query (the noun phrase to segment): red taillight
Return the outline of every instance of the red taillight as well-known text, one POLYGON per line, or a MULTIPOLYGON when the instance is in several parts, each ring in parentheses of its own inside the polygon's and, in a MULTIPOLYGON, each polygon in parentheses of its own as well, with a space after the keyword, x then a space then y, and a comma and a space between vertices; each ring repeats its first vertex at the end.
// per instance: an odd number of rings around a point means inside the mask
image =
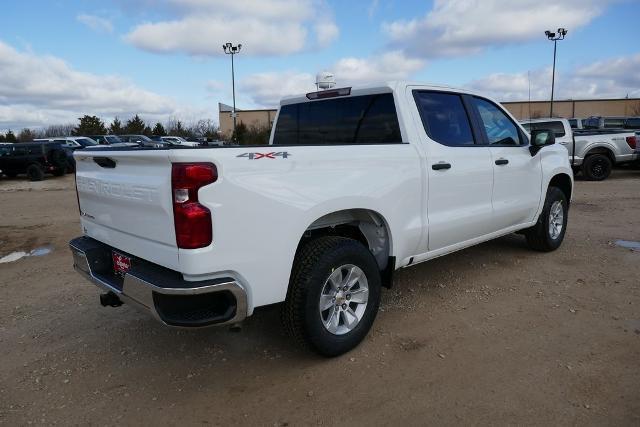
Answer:
POLYGON ((202 187, 217 181, 217 170, 214 164, 208 163, 173 163, 172 168, 172 189, 174 220, 177 247, 185 249, 194 249, 208 246, 212 241, 212 226, 211 211, 198 202, 198 190, 202 187))
POLYGON ((633 149, 635 150, 637 141, 636 136, 627 136, 626 139, 627 144, 633 149))

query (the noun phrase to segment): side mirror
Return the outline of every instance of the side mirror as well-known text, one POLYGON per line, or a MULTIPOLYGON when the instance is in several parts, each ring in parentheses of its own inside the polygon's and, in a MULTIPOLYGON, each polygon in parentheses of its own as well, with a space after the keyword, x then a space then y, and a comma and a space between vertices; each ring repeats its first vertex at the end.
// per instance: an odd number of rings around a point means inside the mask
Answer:
POLYGON ((531 130, 531 139, 530 152, 533 157, 539 150, 545 146, 551 145, 555 144, 555 135, 554 131, 546 129, 531 130))

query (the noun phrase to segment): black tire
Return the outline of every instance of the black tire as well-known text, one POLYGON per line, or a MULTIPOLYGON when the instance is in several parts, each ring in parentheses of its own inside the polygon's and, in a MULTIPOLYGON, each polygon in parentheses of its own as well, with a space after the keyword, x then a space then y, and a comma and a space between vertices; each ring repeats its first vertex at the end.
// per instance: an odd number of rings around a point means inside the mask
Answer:
POLYGON ((67 159, 66 173, 75 173, 75 162, 73 158, 69 158, 71 159, 67 159))
POLYGON ((613 165, 611 159, 607 155, 601 154, 593 154, 588 156, 587 156, 582 165, 582 173, 587 180, 594 181, 601 181, 609 177, 611 173, 613 165))
POLYGON ((564 193, 558 187, 549 187, 547 191, 544 207, 536 224, 524 232, 529 246, 536 251, 548 252, 556 250, 561 244, 564 238, 566 232, 568 221, 568 202, 564 193), (553 237, 550 231, 551 209, 556 201, 561 202, 563 216, 562 223, 562 228, 558 236, 553 237))
POLYGON ((35 164, 30 164, 27 168, 26 172, 28 177, 29 177, 30 181, 40 181, 44 179, 45 174, 43 170, 39 165, 35 164))
POLYGON ((65 170, 67 166, 67 156, 65 151, 61 149, 52 149, 49 153, 49 160, 52 166, 57 170, 65 170))
MULTIPOLYGON (((377 314, 380 300, 381 284, 380 273, 375 259, 368 249, 357 240, 331 236, 318 238, 307 243, 298 252, 295 258, 287 296, 282 309, 282 321, 287 332, 301 345, 312 350, 321 355, 329 357, 338 356, 356 347, 366 336, 377 314), (365 274, 368 285, 368 299, 362 317, 353 329, 341 335, 333 334, 325 327, 319 306, 321 294, 330 275, 338 268, 349 264, 356 266, 365 274)), ((338 314, 338 323, 345 320, 338 314)))

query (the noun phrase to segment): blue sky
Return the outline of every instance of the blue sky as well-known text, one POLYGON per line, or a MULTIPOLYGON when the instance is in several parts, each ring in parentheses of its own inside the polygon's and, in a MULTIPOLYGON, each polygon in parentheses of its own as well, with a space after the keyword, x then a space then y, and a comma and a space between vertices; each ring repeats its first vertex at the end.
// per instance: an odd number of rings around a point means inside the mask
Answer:
POLYGON ((3 23, 0 27, 0 129, 71 122, 84 113, 101 115, 107 121, 116 116, 126 119, 136 112, 150 122, 176 116, 188 121, 203 118, 217 119, 217 102, 231 103, 230 61, 220 47, 226 41, 243 43, 244 49, 236 58, 236 87, 238 108, 274 107, 282 95, 312 90, 315 73, 322 70, 333 71, 339 84, 355 84, 384 79, 407 79, 469 87, 491 94, 501 100, 526 99, 530 82, 533 99, 548 99, 553 44, 545 39, 544 30, 565 26, 569 31, 567 38, 558 44, 557 91, 560 97, 582 98, 640 96, 640 50, 639 41, 640 1, 579 0, 552 1, 542 0, 460 0, 438 1, 362 0, 347 1, 317 0, 26 0, 3 5, 3 23))

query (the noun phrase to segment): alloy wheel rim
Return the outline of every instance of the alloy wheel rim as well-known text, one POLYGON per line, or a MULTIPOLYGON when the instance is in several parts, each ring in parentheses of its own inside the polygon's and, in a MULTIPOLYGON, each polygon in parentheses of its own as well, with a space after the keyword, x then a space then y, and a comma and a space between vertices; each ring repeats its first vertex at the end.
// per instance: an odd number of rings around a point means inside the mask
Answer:
POLYGON ((321 320, 323 325, 327 331, 335 335, 343 335, 354 329, 363 318, 368 302, 369 291, 367 278, 362 269, 352 264, 345 264, 333 270, 325 282, 321 292, 318 307, 321 320))
POLYGON ((562 204, 562 201, 558 200, 552 204, 550 211, 549 218, 549 233, 550 237, 554 240, 558 238, 562 231, 564 224, 564 212, 562 204))
POLYGON ((592 167, 592 172, 595 177, 600 177, 604 175, 606 169, 605 162, 601 160, 595 161, 592 167))

